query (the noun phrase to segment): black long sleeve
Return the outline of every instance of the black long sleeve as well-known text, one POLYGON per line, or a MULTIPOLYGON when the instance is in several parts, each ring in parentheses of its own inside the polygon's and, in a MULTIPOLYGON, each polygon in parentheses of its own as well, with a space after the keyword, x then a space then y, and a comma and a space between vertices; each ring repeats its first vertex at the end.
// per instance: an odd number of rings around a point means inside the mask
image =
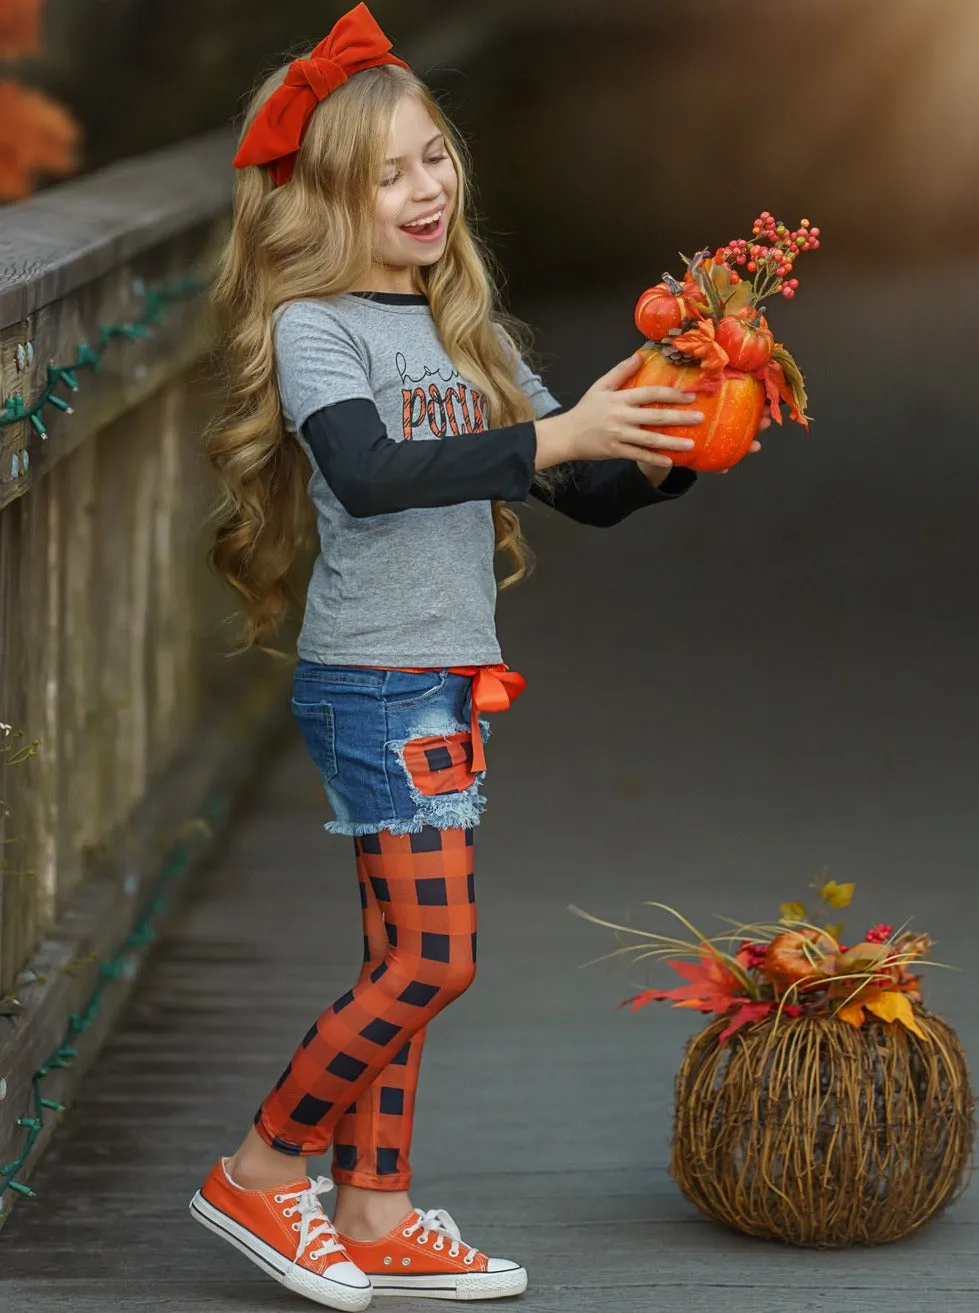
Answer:
POLYGON ((439 440, 397 441, 390 439, 374 403, 366 397, 342 401, 315 411, 302 426, 302 433, 324 478, 348 514, 358 518, 392 513, 413 508, 446 506, 474 500, 526 500, 535 474, 536 436, 532 422, 439 440))
POLYGON ((374 403, 363 397, 338 402, 314 412, 302 426, 302 433, 324 478, 348 514, 358 519, 415 508, 447 506, 474 500, 524 501, 531 495, 579 523, 609 528, 642 507, 677 499, 695 482, 696 474, 676 466, 656 489, 632 460, 570 462, 556 468, 555 486, 551 489, 535 482, 536 437, 533 421, 440 440, 398 441, 390 439, 374 403))
MULTIPOLYGON (((675 500, 689 490, 698 477, 694 472, 678 466, 673 467, 658 488, 653 486, 633 460, 623 459, 604 461, 574 461, 555 467, 555 485, 552 489, 535 482, 531 489, 532 495, 557 511, 580 523, 598 527, 611 527, 642 507, 675 500)), ((544 418, 562 413, 562 408, 548 412, 544 418)))

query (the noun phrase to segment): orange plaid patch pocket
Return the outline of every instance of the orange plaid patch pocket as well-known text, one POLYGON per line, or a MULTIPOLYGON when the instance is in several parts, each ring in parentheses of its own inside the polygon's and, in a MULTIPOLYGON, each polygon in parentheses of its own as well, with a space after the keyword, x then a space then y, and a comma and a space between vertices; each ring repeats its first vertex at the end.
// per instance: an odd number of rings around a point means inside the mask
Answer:
POLYGON ((431 796, 464 791, 475 783, 471 732, 463 731, 454 734, 429 736, 409 741, 404 747, 404 761, 415 788, 424 795, 431 796))

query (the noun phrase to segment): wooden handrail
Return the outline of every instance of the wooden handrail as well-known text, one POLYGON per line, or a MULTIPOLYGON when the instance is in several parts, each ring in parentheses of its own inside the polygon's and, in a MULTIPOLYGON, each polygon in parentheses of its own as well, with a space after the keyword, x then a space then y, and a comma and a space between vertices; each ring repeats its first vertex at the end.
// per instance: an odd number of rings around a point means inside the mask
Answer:
POLYGON ((223 129, 167 149, 118 163, 94 174, 61 184, 0 212, 0 331, 165 241, 223 213, 230 205, 234 135, 223 129))
POLYGON ((206 515, 217 494, 202 454, 201 435, 215 407, 216 391, 208 366, 210 328, 201 291, 167 305, 149 338, 106 337, 106 326, 133 324, 146 304, 144 288, 181 286, 190 273, 207 276, 227 231, 231 198, 233 135, 224 130, 61 184, 0 214, 0 414, 11 401, 29 411, 50 384, 72 414, 50 403, 43 411, 46 438, 22 418, 0 425, 0 721, 25 737, 0 740, 0 997, 77 888, 178 753, 191 750, 223 688, 244 696, 252 680, 265 678, 253 661, 227 666, 221 619, 232 607, 206 568, 206 515), (77 369, 77 393, 49 369, 70 367, 80 349, 105 341, 98 372, 77 369), (36 756, 17 764, 18 749, 36 739, 42 744, 36 756))

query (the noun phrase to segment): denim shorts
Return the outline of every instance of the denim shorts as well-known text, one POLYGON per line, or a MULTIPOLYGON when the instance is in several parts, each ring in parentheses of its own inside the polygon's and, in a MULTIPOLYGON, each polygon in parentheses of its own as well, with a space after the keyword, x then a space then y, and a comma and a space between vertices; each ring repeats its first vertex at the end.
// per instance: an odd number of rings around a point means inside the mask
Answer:
MULTIPOLYGON (((393 834, 418 833, 425 825, 441 829, 476 826, 486 802, 479 790, 486 772, 472 770, 471 678, 442 669, 419 673, 329 665, 299 660, 295 670, 291 706, 310 754, 320 774, 335 819, 324 824, 329 832, 353 836, 386 830, 393 834)), ((479 723, 483 742, 489 737, 489 723, 481 717, 479 723)))

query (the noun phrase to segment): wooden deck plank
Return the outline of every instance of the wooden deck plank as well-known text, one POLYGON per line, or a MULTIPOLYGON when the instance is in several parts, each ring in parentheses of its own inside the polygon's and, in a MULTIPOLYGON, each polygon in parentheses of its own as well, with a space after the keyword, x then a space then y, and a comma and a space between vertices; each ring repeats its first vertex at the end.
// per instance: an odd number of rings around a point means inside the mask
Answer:
MULTIPOLYGON (((10 1284, 11 1296, 21 1313, 48 1313, 55 1308, 70 1308, 78 1313, 105 1313, 106 1308, 124 1308, 127 1313, 181 1313, 188 1308, 206 1307, 212 1313, 272 1313, 302 1307, 267 1281, 200 1278, 194 1281, 174 1280, 163 1293, 152 1293, 131 1283, 108 1282, 96 1293, 88 1283, 44 1280, 10 1284)), ((717 1313, 718 1308, 750 1307, 756 1313, 784 1313, 787 1298, 784 1290, 752 1289, 726 1284, 696 1284, 677 1289, 658 1289, 653 1303, 649 1287, 620 1281, 598 1289, 565 1285, 535 1292, 532 1306, 528 1297, 506 1307, 532 1308, 536 1313, 605 1313, 610 1307, 629 1313, 717 1313), (731 1304, 732 1297, 745 1303, 731 1304)), ((948 1313, 974 1313, 976 1304, 974 1291, 941 1289, 940 1302, 922 1306, 920 1294, 897 1286, 884 1287, 876 1284, 861 1291, 869 1299, 861 1305, 869 1313, 922 1313, 922 1308, 948 1313)), ((792 1308, 799 1313, 839 1313, 839 1291, 823 1291, 792 1291, 792 1308)), ((386 1299, 381 1307, 391 1313, 418 1313, 419 1301, 386 1299)))

